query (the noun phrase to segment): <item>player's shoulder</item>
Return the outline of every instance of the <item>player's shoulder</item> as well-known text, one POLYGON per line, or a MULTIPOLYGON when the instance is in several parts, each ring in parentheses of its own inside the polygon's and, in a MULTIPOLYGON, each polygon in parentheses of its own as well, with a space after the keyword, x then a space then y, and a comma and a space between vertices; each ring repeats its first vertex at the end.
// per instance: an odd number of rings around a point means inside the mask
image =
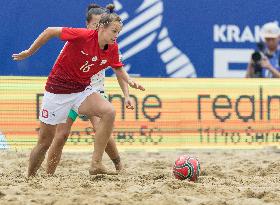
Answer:
POLYGON ((82 34, 86 34, 87 35, 96 33, 96 30, 92 30, 85 28, 77 28, 67 27, 63 27, 62 30, 65 31, 76 33, 82 34))

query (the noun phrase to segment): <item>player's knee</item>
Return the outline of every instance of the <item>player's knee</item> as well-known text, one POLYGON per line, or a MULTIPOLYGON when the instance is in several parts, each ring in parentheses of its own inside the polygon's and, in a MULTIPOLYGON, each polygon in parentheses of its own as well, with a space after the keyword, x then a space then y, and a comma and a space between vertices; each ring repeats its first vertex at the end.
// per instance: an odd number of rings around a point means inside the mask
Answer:
POLYGON ((44 152, 48 150, 52 142, 53 138, 52 134, 50 133, 45 132, 44 134, 43 132, 41 133, 40 134, 38 142, 38 146, 40 147, 40 151, 41 150, 44 152))
POLYGON ((57 135, 58 136, 56 136, 58 140, 62 142, 66 142, 68 138, 69 134, 70 136, 70 131, 68 131, 62 130, 64 131, 60 131, 57 135))
POLYGON ((54 141, 54 146, 59 147, 63 147, 68 138, 69 134, 70 136, 70 131, 60 130, 62 131, 58 131, 56 134, 54 141))
POLYGON ((38 142, 39 147, 40 145, 40 149, 42 152, 46 152, 49 148, 51 144, 51 141, 49 140, 40 140, 42 141, 38 142))
POLYGON ((43 145, 48 145, 48 144, 50 145, 55 135, 56 129, 56 127, 51 125, 46 125, 48 124, 41 123, 41 126, 39 132, 39 136, 38 143, 45 144, 43 145))
POLYGON ((107 109, 104 110, 104 114, 106 117, 111 119, 114 120, 116 115, 116 112, 113 106, 109 106, 105 108, 107 109))

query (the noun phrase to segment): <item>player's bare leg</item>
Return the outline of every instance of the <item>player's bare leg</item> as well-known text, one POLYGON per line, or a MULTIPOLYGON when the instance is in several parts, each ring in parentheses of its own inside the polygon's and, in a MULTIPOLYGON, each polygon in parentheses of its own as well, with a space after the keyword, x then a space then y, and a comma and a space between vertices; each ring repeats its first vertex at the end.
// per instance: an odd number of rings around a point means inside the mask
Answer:
POLYGON ((94 151, 92 156, 92 160, 91 167, 89 173, 93 175, 98 174, 114 174, 106 170, 106 169, 102 163, 102 157, 110 137, 112 133, 114 124, 115 116, 115 111, 111 103, 105 100, 99 93, 94 93, 89 96, 86 99, 79 108, 79 113, 89 116, 89 117, 96 116, 100 117, 100 120, 95 136, 94 151))
POLYGON ((106 153, 107 153, 114 164, 116 170, 118 171, 122 171, 123 169, 123 167, 119 153, 117 149, 117 147, 115 141, 113 137, 110 137, 109 141, 108 141, 106 149, 105 148, 106 153))
MULTIPOLYGON (((47 171, 46 169, 47 174, 53 175, 54 174, 57 167, 61 158, 63 148, 67 140, 71 130, 71 128, 74 122, 71 118, 67 118, 67 119, 66 123, 60 124, 57 126, 55 136, 48 152, 47 165, 47 171)), ((121 171, 123 168, 116 145, 115 141, 111 136, 110 138, 105 149, 105 153, 106 152, 113 162, 117 171, 121 171)), ((93 125, 95 131, 97 127, 100 120, 100 118, 95 116, 90 119, 93 125)))
POLYGON ((37 143, 35 147, 32 149, 29 160, 28 175, 28 177, 33 176, 34 176, 41 165, 45 157, 45 155, 51 144, 55 134, 56 126, 57 125, 48 125, 42 122, 40 124, 39 138, 37 143))
MULTIPOLYGON (((107 145, 105 149, 105 151, 108 155, 114 164, 115 167, 117 171, 121 171, 123 168, 123 166, 121 162, 120 157, 115 141, 113 137, 111 136, 108 141, 107 145)), ((94 130, 97 130, 99 122, 100 122, 100 118, 95 116, 94 116, 90 118, 90 120, 93 125, 94 130)))
POLYGON ((47 165, 47 171, 46 169, 47 174, 53 175, 54 174, 57 167, 61 158, 62 151, 66 141, 67 141, 69 135, 71 130, 71 126, 73 125, 73 121, 71 118, 67 118, 67 119, 66 123, 60 124, 57 126, 55 136, 48 152, 47 165))

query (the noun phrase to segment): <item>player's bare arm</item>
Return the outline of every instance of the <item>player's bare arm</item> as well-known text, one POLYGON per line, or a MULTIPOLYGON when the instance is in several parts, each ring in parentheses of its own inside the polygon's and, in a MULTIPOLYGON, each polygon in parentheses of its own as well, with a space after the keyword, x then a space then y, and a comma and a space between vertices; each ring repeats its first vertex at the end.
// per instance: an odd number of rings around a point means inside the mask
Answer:
POLYGON ((62 29, 62 27, 49 27, 43 31, 33 43, 30 47, 30 48, 21 52, 17 54, 13 54, 12 56, 13 60, 19 61, 29 57, 32 55, 48 41, 52 38, 56 37, 60 37, 62 29))
POLYGON ((118 76, 124 80, 130 87, 144 91, 145 91, 145 88, 141 85, 132 79, 130 77, 123 67, 119 67, 121 68, 113 69, 116 75, 117 76, 118 76))

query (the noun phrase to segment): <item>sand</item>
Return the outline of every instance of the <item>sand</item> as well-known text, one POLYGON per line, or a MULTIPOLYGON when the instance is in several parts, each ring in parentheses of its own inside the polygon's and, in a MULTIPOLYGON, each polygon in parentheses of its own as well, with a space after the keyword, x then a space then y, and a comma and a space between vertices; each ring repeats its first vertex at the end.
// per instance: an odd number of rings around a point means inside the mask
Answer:
MULTIPOLYGON (((27 179, 26 174, 29 151, 0 151, 0 205, 59 205, 94 204, 119 205, 123 204, 128 205, 132 204, 171 205, 181 204, 198 205, 248 205, 271 204, 280 204, 280 153, 272 150, 236 150, 198 151, 156 152, 125 152, 121 154, 125 167, 125 172, 117 176, 89 176, 88 171, 91 153, 74 153, 64 152, 63 157, 55 176, 51 177, 46 176, 44 172, 44 163, 35 179, 27 179), (176 157, 182 153, 196 155, 200 160, 202 172, 197 183, 176 180, 172 175, 171 168, 176 157)), ((106 156, 104 160, 107 166, 113 169, 113 165, 106 156)))

